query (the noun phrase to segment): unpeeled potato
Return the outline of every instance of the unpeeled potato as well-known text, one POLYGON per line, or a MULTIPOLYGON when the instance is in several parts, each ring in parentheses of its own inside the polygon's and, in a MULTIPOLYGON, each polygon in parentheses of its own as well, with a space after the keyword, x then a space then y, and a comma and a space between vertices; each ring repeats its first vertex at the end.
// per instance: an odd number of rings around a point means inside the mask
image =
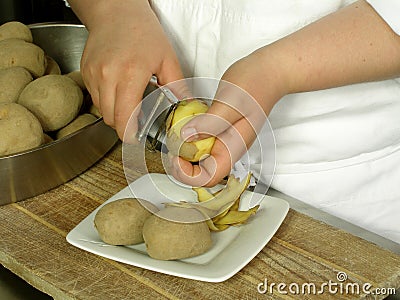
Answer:
POLYGON ((19 96, 22 91, 33 79, 31 75, 25 68, 19 67, 13 67, 9 68, 0 70, 0 103, 5 103, 16 102, 19 96))
POLYGON ((59 139, 71 134, 81 129, 90 124, 94 123, 97 119, 96 117, 91 114, 83 114, 81 115, 80 115, 70 123, 66 126, 59 130, 56 135, 57 139, 59 139))
POLYGON ((19 39, 23 40, 27 42, 32 42, 33 40, 32 34, 29 28, 29 27, 22 23, 17 21, 13 21, 5 23, 4 24, 0 26, 0 40, 13 39, 19 39))
POLYGON ((73 120, 77 116, 83 101, 83 93, 77 84, 71 79, 62 75, 46 75, 35 80, 28 84, 22 92, 18 100, 18 103, 26 107, 38 118, 42 125, 44 131, 55 131, 65 126, 73 120))
POLYGON ((46 54, 46 58, 47 66, 44 75, 61 75, 61 70, 57 62, 51 57, 47 55, 46 54))
POLYGON ((132 245, 144 242, 143 238, 142 231, 145 220, 151 216, 151 214, 159 209, 147 200, 132 198, 126 198, 110 202, 100 208, 95 216, 94 223, 100 237, 105 243, 113 245, 132 245))
POLYGON ((42 76, 45 72, 47 63, 44 52, 41 48, 34 44, 25 41, 20 39, 6 39, 0 41, 0 69, 1 69, 19 66, 19 67, 23 67, 29 71, 35 78, 42 76))
POLYGON ((161 260, 173 260, 187 258, 199 255, 209 250, 212 245, 211 234, 209 229, 205 221, 192 223, 191 220, 195 220, 204 219, 200 212, 195 209, 172 207, 168 207, 151 216, 145 222, 143 228, 143 236, 146 246, 147 252, 150 257, 161 260), (172 221, 177 219, 183 222, 172 221))
POLYGON ((75 70, 77 71, 73 71, 65 75, 66 76, 70 78, 75 81, 82 90, 86 90, 86 86, 82 77, 80 70, 75 70))
POLYGON ((99 118, 102 117, 102 116, 99 110, 96 106, 92 104, 89 109, 89 112, 95 116, 99 118))
POLYGON ((40 145, 43 140, 43 132, 40 124, 36 117, 24 107, 16 103, 4 103, 0 105, 0 156, 13 154, 19 152, 31 149, 40 145))

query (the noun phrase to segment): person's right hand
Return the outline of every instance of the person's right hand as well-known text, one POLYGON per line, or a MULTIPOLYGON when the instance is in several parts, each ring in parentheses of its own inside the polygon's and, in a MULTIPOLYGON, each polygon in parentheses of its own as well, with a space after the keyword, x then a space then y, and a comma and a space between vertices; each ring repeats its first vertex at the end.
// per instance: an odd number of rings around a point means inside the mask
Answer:
MULTIPOLYGON (((70 2, 71 6, 88 29, 89 35, 81 62, 81 70, 84 81, 94 103, 98 108, 103 116, 105 123, 115 128, 119 137, 123 139, 126 126, 133 112, 136 118, 140 110, 135 108, 139 105, 146 87, 152 75, 156 75, 160 84, 164 84, 183 78, 179 63, 175 53, 147 0, 129 1, 101 1, 77 0, 70 2)), ((137 122, 130 122, 130 133, 134 134, 137 130, 137 122)))

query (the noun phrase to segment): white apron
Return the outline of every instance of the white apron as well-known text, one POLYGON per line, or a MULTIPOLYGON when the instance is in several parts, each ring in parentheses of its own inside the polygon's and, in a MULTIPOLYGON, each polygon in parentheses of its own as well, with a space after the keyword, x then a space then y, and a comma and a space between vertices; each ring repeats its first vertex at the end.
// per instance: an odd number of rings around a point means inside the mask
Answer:
MULTIPOLYGON (((323 210, 400 243, 400 113, 400 83, 394 79, 380 82, 360 84, 315 92, 287 95, 276 104, 269 117, 276 141, 276 170, 271 187, 323 210)), ((186 77, 210 77, 219 79, 232 63, 260 47, 268 44, 352 2, 336 0, 325 1, 313 0, 246 0, 240 1, 218 0, 183 1, 178 0, 153 0, 151 4, 173 45, 176 51, 186 77)), ((259 174, 261 158, 258 151, 250 148, 251 169, 256 177, 262 180, 264 174, 259 174)))

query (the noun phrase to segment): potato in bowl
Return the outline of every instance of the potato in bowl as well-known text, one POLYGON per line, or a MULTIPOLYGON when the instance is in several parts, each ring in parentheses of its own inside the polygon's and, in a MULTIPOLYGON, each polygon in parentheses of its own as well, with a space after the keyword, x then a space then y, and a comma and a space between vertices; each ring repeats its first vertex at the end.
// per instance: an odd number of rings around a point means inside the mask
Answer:
MULTIPOLYGON (((57 139, 57 132, 75 120, 78 116, 89 112, 90 105, 79 99, 75 106, 74 118, 69 118, 62 127, 58 129, 42 127, 41 131, 44 132, 40 145, 32 144, 29 149, 17 150, 0 155, 0 205, 18 201, 38 195, 60 185, 82 173, 105 155, 118 140, 115 131, 104 123, 101 116, 93 116, 90 123, 69 133, 61 139, 57 139)), ((56 62, 62 74, 46 74, 47 71, 43 71, 43 75, 39 76, 22 65, 15 63, 12 67, 22 69, 25 75, 20 81, 18 89, 12 91, 13 99, 6 95, 7 100, 0 102, 15 103, 21 104, 18 100, 22 92, 28 85, 45 76, 62 76, 57 77, 59 81, 68 82, 78 94, 82 93, 84 99, 88 99, 88 93, 66 75, 72 72, 79 73, 80 60, 88 34, 86 29, 83 25, 71 24, 33 24, 28 26, 19 23, 12 26, 19 26, 17 32, 30 32, 32 36, 32 41, 27 40, 2 32, 2 28, 8 28, 4 24, 0 26, 0 43, 12 39, 20 39, 19 44, 29 43, 41 49, 44 54, 44 64, 46 68, 50 57, 56 62)), ((0 63, 0 73, 11 67, 0 63)), ((34 115, 34 112, 25 107, 29 111, 34 115)))

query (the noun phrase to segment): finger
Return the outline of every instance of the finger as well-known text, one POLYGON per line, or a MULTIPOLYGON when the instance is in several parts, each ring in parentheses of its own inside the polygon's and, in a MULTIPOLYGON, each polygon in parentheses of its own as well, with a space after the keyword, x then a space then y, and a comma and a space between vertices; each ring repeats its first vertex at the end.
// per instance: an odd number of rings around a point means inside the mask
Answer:
POLYGON ((100 104, 100 98, 98 89, 93 89, 92 87, 89 91, 89 88, 87 89, 89 93, 92 100, 92 103, 98 108, 100 113, 101 113, 100 104))
POLYGON ((213 186, 222 180, 226 173, 229 172, 229 167, 223 169, 223 164, 219 163, 218 164, 218 160, 223 163, 223 159, 230 156, 224 156, 227 152, 222 143, 216 142, 215 148, 220 149, 214 153, 214 156, 210 156, 206 159, 201 161, 197 166, 197 164, 193 164, 179 157, 172 157, 170 164, 171 170, 168 172, 178 180, 186 184, 193 186, 213 186))
POLYGON ((164 61, 159 71, 155 74, 157 76, 160 85, 164 85, 172 82, 180 80, 184 78, 183 75, 179 62, 174 54, 171 54, 171 57, 165 60, 164 61))
POLYGON ((91 76, 88 73, 86 67, 86 59, 82 56, 80 64, 80 70, 82 78, 87 90, 91 96, 92 98, 93 104, 94 104, 98 107, 99 105, 99 101, 98 103, 99 98, 98 95, 97 89, 97 84, 96 86, 96 90, 94 87, 94 83, 91 76))
POLYGON ((99 109, 103 117, 104 122, 108 125, 115 128, 114 111, 115 88, 114 84, 110 83, 107 81, 103 81, 98 90, 99 92, 99 109))
POLYGON ((205 186, 212 187, 221 181, 225 176, 229 174, 235 162, 241 158, 254 141, 256 137, 256 133, 251 125, 245 118, 241 119, 233 126, 219 135, 215 143, 210 156, 197 165, 193 165, 182 159, 177 159, 173 165, 172 175, 178 180, 186 184, 194 186, 205 186))
POLYGON ((86 71, 90 68, 87 68, 86 62, 86 58, 85 51, 81 59, 80 68, 82 79, 91 98, 93 105, 95 105, 99 111, 102 116, 102 113, 100 107, 100 97, 99 92, 98 85, 96 82, 95 77, 91 76, 91 75, 90 71, 86 71))
POLYGON ((115 98, 114 111, 114 121, 117 134, 123 141, 126 129, 128 133, 125 137, 130 140, 136 133, 138 129, 138 118, 140 111, 140 104, 146 87, 152 74, 143 75, 143 73, 130 77, 129 80, 120 81, 117 86, 115 98), (129 130, 127 130, 127 126, 129 123, 129 130))
POLYGON ((216 136, 220 134, 241 118, 248 118, 250 123, 253 123, 252 116, 264 115, 263 111, 254 98, 253 98, 245 91, 237 86, 225 81, 220 81, 215 97, 210 108, 208 109, 207 114, 200 115, 187 123, 182 129, 181 136, 184 140, 191 141, 203 138, 209 135, 216 136))
POLYGON ((134 109, 134 110, 131 115, 126 126, 125 131, 121 140, 125 143, 134 144, 139 144, 140 142, 137 137, 137 133, 139 129, 139 117, 143 115, 141 108, 141 102, 139 102, 137 106, 134 109))
MULTIPOLYGON (((188 122, 182 127, 181 132, 181 138, 188 142, 206 138, 210 136, 217 136, 232 126, 231 122, 235 122, 238 120, 231 117, 235 114, 235 111, 232 112, 230 116, 230 120, 227 120, 224 118, 225 112, 230 111, 229 107, 224 108, 220 108, 220 105, 214 101, 212 106, 214 113, 210 112, 203 114, 199 115, 188 122)), ((238 119, 243 116, 238 115, 237 117, 238 119)))

